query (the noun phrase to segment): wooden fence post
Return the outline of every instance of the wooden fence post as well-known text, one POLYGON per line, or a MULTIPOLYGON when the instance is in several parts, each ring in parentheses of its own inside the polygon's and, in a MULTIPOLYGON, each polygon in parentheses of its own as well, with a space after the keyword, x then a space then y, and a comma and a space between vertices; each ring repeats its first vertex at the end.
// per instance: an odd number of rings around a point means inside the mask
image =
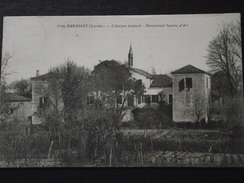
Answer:
POLYGON ((142 151, 143 145, 142 147, 142 142, 140 142, 140 152, 142 167, 144 164, 143 155, 142 151))
POLYGON ((48 154, 48 158, 49 160, 50 156, 53 144, 53 140, 52 140, 50 145, 48 154))
POLYGON ((112 146, 110 149, 109 164, 109 167, 113 166, 112 165, 112 146))

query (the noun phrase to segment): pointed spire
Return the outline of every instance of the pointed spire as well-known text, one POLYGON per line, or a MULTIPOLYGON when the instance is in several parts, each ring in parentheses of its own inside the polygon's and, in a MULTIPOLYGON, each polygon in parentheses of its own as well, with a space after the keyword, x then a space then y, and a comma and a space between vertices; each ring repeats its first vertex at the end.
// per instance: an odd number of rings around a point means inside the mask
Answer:
POLYGON ((130 47, 128 55, 128 65, 129 67, 133 67, 133 54, 132 45, 130 42, 130 47))
POLYGON ((130 45, 129 54, 133 54, 132 46, 131 42, 130 45))

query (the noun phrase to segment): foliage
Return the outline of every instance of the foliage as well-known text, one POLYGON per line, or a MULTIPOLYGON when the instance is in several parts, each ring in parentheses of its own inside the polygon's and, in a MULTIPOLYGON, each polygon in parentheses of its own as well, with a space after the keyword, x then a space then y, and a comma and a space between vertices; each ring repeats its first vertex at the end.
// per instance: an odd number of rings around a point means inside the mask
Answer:
MULTIPOLYGON (((93 72, 92 70, 93 78, 93 91, 96 91, 97 95, 97 100, 98 98, 101 100, 98 95, 99 92, 105 94, 105 98, 107 98, 107 102, 110 101, 110 105, 116 107, 114 106, 115 102, 114 102, 119 96, 119 95, 123 94, 123 99, 124 97, 120 111, 121 112, 124 106, 124 104, 129 94, 134 93, 138 97, 143 94, 144 88, 144 87, 141 81, 131 78, 131 74, 128 67, 117 62, 117 61, 113 60, 107 61, 109 60, 106 60, 99 63, 99 64, 95 66, 93 72)), ((118 109, 118 104, 117 107, 118 109)))
POLYGON ((9 62, 13 55, 11 55, 11 54, 7 52, 3 57, 1 63, 1 69, 0 76, 1 74, 0 80, 2 85, 5 81, 7 76, 8 75, 11 73, 7 72, 7 67, 8 69, 9 62))
POLYGON ((228 78, 227 77, 223 71, 219 71, 215 73, 214 73, 211 78, 211 93, 212 99, 213 101, 218 100, 221 96, 222 98, 226 97, 230 97, 231 95, 230 90, 231 92, 231 88, 228 82, 228 78))
POLYGON ((30 96, 32 91, 31 84, 30 80, 26 79, 21 79, 21 80, 13 82, 10 87, 14 89, 16 91, 14 92, 23 96, 27 96, 26 97, 30 96))
POLYGON ((94 67, 94 69, 92 72, 96 85, 94 85, 95 89, 97 88, 97 90, 104 92, 118 91, 120 92, 125 86, 129 79, 131 75, 127 67, 124 66, 113 60, 110 61, 106 60, 105 60, 94 67))
POLYGON ((7 76, 8 75, 10 74, 7 70, 8 65, 10 60, 12 57, 12 55, 8 53, 5 53, 4 57, 2 59, 1 64, 0 81, 0 122, 5 123, 7 116, 8 118, 9 106, 10 108, 8 101, 6 99, 6 93, 9 86, 8 86, 6 82, 7 76))
POLYGON ((172 127, 173 123, 172 122, 172 118, 168 115, 167 115, 166 111, 162 111, 159 109, 155 109, 148 107, 147 107, 140 109, 141 108, 136 108, 132 110, 133 116, 134 114, 134 119, 136 122, 137 126, 141 129, 153 129, 157 128, 158 129, 163 128, 167 128, 172 127))
POLYGON ((211 67, 213 71, 223 71, 228 79, 228 83, 230 87, 230 90, 231 96, 237 96, 240 92, 242 80, 242 67, 241 44, 241 29, 240 22, 235 23, 237 24, 231 24, 223 25, 220 30, 218 35, 210 42, 208 50, 207 60, 207 64, 211 67))
POLYGON ((106 163, 110 162, 110 157, 111 155, 114 161, 118 161, 120 160, 121 148, 121 135, 119 132, 120 124, 120 117, 118 113, 115 113, 111 111, 101 110, 98 111, 90 111, 89 118, 88 116, 85 120, 85 129, 86 129, 88 133, 87 142, 87 151, 88 159, 90 159, 94 162, 96 160, 100 160, 105 162, 106 163), (96 115, 93 115, 94 112, 96 112, 96 115))
POLYGON ((20 163, 20 160, 25 160, 24 165, 30 165, 30 163, 35 163, 29 161, 35 161, 34 158, 39 158, 37 159, 46 158, 49 146, 48 133, 42 131, 36 133, 30 134, 29 134, 28 130, 31 126, 26 126, 23 121, 22 121, 17 118, 15 118, 11 121, 9 121, 3 125, 1 125, 0 134, 1 138, 0 139, 0 158, 5 160, 11 166, 19 166, 23 163, 20 163))
POLYGON ((211 108, 211 112, 212 116, 211 116, 213 121, 221 121, 223 128, 223 129, 231 131, 236 129, 241 128, 244 126, 243 115, 243 108, 244 110, 243 103, 243 98, 241 97, 239 98, 226 98, 223 104, 221 105, 216 105, 211 108))
POLYGON ((137 123, 134 121, 130 121, 126 122, 123 122, 121 126, 121 128, 128 129, 138 129, 137 123))
POLYGON ((63 109, 64 117, 65 121, 71 123, 77 121, 77 114, 79 109, 83 108, 86 102, 86 98, 88 91, 89 93, 88 85, 88 81, 90 77, 90 71, 82 67, 77 66, 74 62, 70 61, 67 62, 67 63, 52 69, 51 68, 51 73, 53 73, 54 77, 51 81, 49 86, 52 87, 56 87, 51 90, 54 91, 60 90, 60 97, 62 98, 63 104, 63 109))
POLYGON ((189 101, 189 106, 186 108, 185 113, 189 115, 192 119, 195 122, 200 123, 200 121, 204 120, 205 116, 208 111, 207 110, 209 106, 209 99, 204 97, 201 93, 201 91, 195 90, 194 90, 192 94, 191 101, 189 101))

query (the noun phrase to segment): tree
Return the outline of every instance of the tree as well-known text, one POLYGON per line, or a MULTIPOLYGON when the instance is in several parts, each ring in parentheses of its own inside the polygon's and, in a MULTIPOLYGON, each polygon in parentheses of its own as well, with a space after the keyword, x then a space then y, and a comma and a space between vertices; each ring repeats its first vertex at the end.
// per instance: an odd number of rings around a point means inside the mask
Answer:
MULTIPOLYGON (((88 84, 90 77, 90 72, 87 68, 77 66, 73 61, 68 61, 64 64, 51 69, 46 79, 42 83, 42 87, 39 91, 43 93, 49 99, 48 102, 51 108, 62 116, 66 125, 68 126, 73 124, 77 122, 79 113, 82 112, 86 104, 87 94, 89 92, 88 88, 88 84)), ((44 110, 41 110, 42 113, 45 114, 45 107, 44 110)), ((46 109, 49 110, 51 109, 46 109)))
POLYGON ((145 87, 142 82, 142 80, 139 80, 133 79, 132 84, 132 89, 135 95, 136 95, 136 99, 138 100, 140 96, 141 97, 143 95, 145 87))
POLYGON ((226 75, 223 71, 219 71, 215 73, 214 73, 211 78, 211 99, 213 106, 217 100, 219 102, 228 98, 232 95, 230 91, 231 91, 231 88, 229 84, 228 79, 226 75))
MULTIPOLYGON (((208 112, 208 100, 210 99, 203 97, 203 96, 199 91, 195 90, 194 90, 192 94, 189 95, 189 98, 187 102, 187 107, 185 113, 187 114, 191 117, 194 122, 199 122, 206 117, 207 117, 206 115, 208 112)), ((205 119, 205 122, 207 122, 207 119, 205 119)))
POLYGON ((144 92, 144 87, 141 81, 133 79, 129 70, 126 66, 121 64, 114 60, 110 61, 106 60, 100 63, 94 67, 94 70, 92 71, 93 77, 93 89, 97 94, 97 99, 101 99, 104 94, 108 102, 110 99, 110 105, 114 108, 115 101, 121 94, 123 95, 123 99, 120 111, 120 113, 124 106, 124 104, 129 95, 132 94, 141 95, 142 92, 144 92))
POLYGON ((9 74, 6 69, 7 69, 9 62, 12 57, 12 56, 11 54, 7 52, 7 54, 6 52, 1 62, 1 71, 0 75, 1 75, 0 81, 1 79, 1 85, 5 80, 7 75, 9 75, 9 74))
POLYGON ((10 87, 14 89, 16 93, 17 93, 26 97, 29 97, 31 95, 32 91, 31 84, 30 80, 26 79, 21 79, 21 80, 13 82, 10 87))
POLYGON ((9 103, 6 99, 6 91, 8 87, 7 88, 6 80, 6 76, 9 75, 9 74, 6 69, 7 69, 9 62, 12 57, 13 56, 9 53, 5 53, 4 57, 2 59, 1 64, 0 81, 0 119, 4 121, 6 117, 6 113, 9 109, 9 103))
POLYGON ((58 79, 58 87, 60 87, 62 100, 63 100, 64 114, 66 123, 67 122, 75 122, 77 119, 77 114, 78 110, 82 108, 85 102, 87 94, 88 91, 85 91, 85 85, 86 85, 89 78, 90 71, 83 67, 81 67, 77 66, 74 62, 68 60, 68 62, 67 63, 52 69, 51 70, 58 79))
POLYGON ((223 71, 227 77, 228 83, 230 86, 230 92, 232 97, 238 96, 239 93, 240 95, 240 88, 242 81, 242 66, 241 43, 241 29, 240 22, 235 23, 237 24, 226 24, 222 26, 219 33, 210 43, 208 48, 207 63, 212 69, 212 70, 216 72, 219 71, 223 71))

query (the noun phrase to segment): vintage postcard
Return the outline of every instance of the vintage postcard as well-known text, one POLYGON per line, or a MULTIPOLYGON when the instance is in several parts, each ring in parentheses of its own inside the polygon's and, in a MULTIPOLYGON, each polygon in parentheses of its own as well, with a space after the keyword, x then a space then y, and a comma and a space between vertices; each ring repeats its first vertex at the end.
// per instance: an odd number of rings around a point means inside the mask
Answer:
POLYGON ((0 167, 230 167, 240 167, 244 165, 244 143, 242 58, 240 13, 226 14, 164 15, 130 16, 34 16, 4 17, 2 51, 0 95, 0 167))

